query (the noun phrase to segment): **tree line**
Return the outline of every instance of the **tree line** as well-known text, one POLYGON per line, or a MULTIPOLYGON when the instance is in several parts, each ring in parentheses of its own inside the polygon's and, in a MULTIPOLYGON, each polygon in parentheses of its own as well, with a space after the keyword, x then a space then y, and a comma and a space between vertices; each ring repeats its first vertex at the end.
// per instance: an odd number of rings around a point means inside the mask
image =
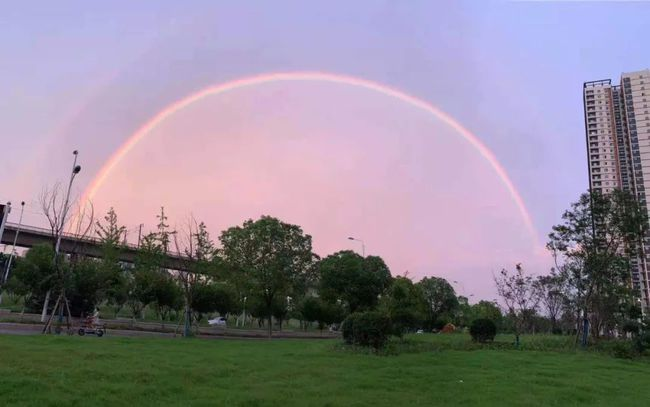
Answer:
POLYGON ((437 330, 448 324, 467 328, 474 319, 491 319, 501 332, 525 333, 547 332, 573 334, 579 339, 619 336, 623 334, 639 335, 644 327, 639 292, 631 278, 631 272, 642 259, 642 243, 647 233, 647 213, 634 197, 620 190, 608 195, 586 193, 564 213, 561 223, 553 227, 547 246, 556 263, 549 273, 534 277, 517 264, 513 270, 503 270, 494 277, 499 301, 482 301, 472 305, 442 277, 426 277, 416 283, 405 277, 394 277, 381 256, 360 256, 353 251, 343 250, 321 258, 312 251, 312 238, 299 227, 266 215, 220 232, 216 245, 204 224, 192 219, 182 228, 171 230, 163 208, 158 215, 156 229, 142 237, 133 265, 120 262, 124 231, 113 208, 94 226, 102 248, 101 260, 79 255, 61 255, 57 263, 51 246, 35 246, 16 261, 4 289, 22 298, 27 310, 35 311, 47 304, 48 292, 65 289, 73 316, 88 313, 101 304, 109 304, 117 312, 128 310, 133 319, 140 318, 145 309, 154 310, 161 320, 185 320, 185 333, 190 334, 191 326, 209 314, 218 313, 242 324, 253 319, 271 335, 274 326, 281 330, 283 322, 291 318, 299 320, 303 328, 315 323, 322 329, 329 326, 337 327, 351 314, 378 312, 390 322, 391 331, 397 335, 416 330, 437 330), (181 270, 168 270, 163 259, 173 250, 184 255, 185 267, 181 270))
MULTIPOLYGON (((119 224, 117 213, 111 208, 101 221, 95 222, 95 232, 101 244, 101 258, 95 259, 82 254, 60 255, 55 262, 54 245, 35 246, 16 260, 3 289, 21 298, 26 311, 37 312, 44 306, 51 312, 52 304, 48 303, 49 293, 65 290, 72 315, 77 317, 88 314, 101 305, 109 305, 116 314, 127 311, 134 320, 141 318, 145 309, 153 310, 162 321, 184 320, 186 335, 195 324, 207 315, 215 313, 235 319, 238 324, 253 319, 271 335, 274 326, 281 329, 282 323, 290 318, 298 319, 303 327, 315 323, 321 328, 338 325, 351 313, 380 309, 405 330, 440 328, 450 322, 463 323, 473 311, 464 297, 458 297, 450 284, 441 277, 427 277, 416 284, 406 277, 393 277, 384 260, 378 256, 362 256, 352 251, 343 250, 321 258, 312 251, 312 238, 299 227, 266 215, 223 230, 218 238, 218 247, 213 241, 205 224, 192 219, 181 229, 171 230, 163 207, 157 217, 157 229, 141 237, 135 261, 131 264, 120 261, 125 227, 119 224), (165 257, 172 252, 183 254, 184 270, 170 270, 165 267, 165 257)), ((495 304, 482 302, 475 307, 477 313, 486 312, 501 316, 495 304)))

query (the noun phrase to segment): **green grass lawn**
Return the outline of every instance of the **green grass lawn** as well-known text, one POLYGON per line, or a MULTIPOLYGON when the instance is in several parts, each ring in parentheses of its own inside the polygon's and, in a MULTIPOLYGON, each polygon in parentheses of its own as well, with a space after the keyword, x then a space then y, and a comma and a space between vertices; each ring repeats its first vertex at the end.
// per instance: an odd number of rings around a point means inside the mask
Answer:
POLYGON ((550 406, 595 405, 609 406, 646 405, 650 396, 650 364, 643 361, 626 361, 595 353, 489 349, 459 350, 470 339, 464 335, 419 335, 411 340, 440 344, 442 350, 408 353, 390 356, 378 356, 342 350, 335 340, 247 340, 155 339, 31 336, 0 336, 0 405, 154 405, 164 405, 327 406, 494 405, 550 406))

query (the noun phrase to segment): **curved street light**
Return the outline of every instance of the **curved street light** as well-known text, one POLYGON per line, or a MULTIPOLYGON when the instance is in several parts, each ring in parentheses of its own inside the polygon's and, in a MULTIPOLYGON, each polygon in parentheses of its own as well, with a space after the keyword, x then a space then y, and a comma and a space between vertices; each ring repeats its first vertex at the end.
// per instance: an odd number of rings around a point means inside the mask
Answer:
POLYGON ((352 237, 348 237, 348 240, 357 241, 361 243, 362 247, 362 255, 365 259, 365 244, 363 240, 361 239, 356 238, 352 237))

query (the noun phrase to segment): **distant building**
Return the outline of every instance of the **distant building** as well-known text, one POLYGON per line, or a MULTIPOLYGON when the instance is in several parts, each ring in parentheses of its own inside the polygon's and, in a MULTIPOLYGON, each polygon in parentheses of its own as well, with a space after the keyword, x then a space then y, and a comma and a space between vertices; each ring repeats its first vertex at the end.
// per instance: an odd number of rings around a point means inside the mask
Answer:
MULTIPOLYGON (((595 192, 607 193, 618 187, 635 195, 640 203, 650 211, 646 197, 646 190, 650 190, 650 68, 642 71, 623 73, 619 85, 612 85, 611 79, 585 82, 583 88, 584 109, 590 189, 595 192)), ((646 236, 641 248, 641 254, 637 259, 633 259, 632 274, 633 288, 639 290, 643 304, 646 309, 650 309, 650 293, 648 283, 648 269, 646 252, 650 249, 650 236, 646 236)))

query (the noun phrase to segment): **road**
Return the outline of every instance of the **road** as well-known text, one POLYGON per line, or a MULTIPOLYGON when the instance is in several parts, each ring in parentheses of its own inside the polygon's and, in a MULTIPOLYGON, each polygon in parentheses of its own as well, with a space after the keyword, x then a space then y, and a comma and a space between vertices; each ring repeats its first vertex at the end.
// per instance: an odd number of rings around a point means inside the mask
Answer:
MULTIPOLYGON (((262 340, 268 340, 265 333, 261 331, 255 331, 253 336, 250 331, 241 331, 233 329, 226 332, 224 331, 212 330, 208 331, 203 327, 197 337, 207 339, 239 339, 262 340)), ((44 324, 0 322, 0 334, 17 335, 40 335, 44 324)), ((105 334, 107 336, 132 337, 175 338, 183 337, 180 333, 176 335, 172 332, 159 332, 142 330, 114 329, 108 328, 105 334)), ((323 334, 325 335, 284 332, 273 332, 273 339, 331 339, 337 337, 330 334, 323 334)), ((73 326, 72 330, 75 335, 77 334, 77 327, 73 326)))
MULTIPOLYGON (((42 333, 43 325, 39 324, 6 323, 0 323, 0 334, 21 335, 39 335, 42 333)), ((174 333, 144 331, 130 330, 109 329, 106 333, 107 336, 134 337, 161 337, 174 338, 174 333)), ((74 334, 76 334, 76 328, 73 327, 74 334)))

